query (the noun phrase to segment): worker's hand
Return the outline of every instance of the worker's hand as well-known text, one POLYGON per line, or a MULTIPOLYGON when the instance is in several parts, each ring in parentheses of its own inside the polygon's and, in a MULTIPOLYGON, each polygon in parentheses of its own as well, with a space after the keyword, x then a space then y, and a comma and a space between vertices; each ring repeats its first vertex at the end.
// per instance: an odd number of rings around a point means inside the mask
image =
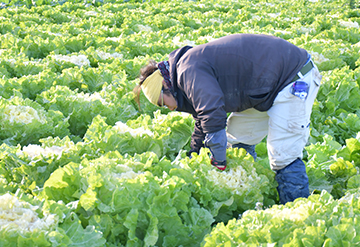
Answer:
POLYGON ((225 161, 227 160, 223 161, 219 161, 215 160, 215 159, 212 155, 211 160, 211 164, 216 167, 220 170, 222 171, 226 169, 227 162, 225 161))
POLYGON ((212 133, 207 133, 205 137, 204 143, 205 147, 209 148, 209 149, 211 153, 211 164, 221 170, 224 170, 226 167, 226 156, 227 140, 226 133, 225 129, 220 130, 220 131, 212 133))
POLYGON ((199 150, 192 149, 187 152, 187 155, 191 160, 192 156, 192 152, 193 153, 199 154, 199 150))

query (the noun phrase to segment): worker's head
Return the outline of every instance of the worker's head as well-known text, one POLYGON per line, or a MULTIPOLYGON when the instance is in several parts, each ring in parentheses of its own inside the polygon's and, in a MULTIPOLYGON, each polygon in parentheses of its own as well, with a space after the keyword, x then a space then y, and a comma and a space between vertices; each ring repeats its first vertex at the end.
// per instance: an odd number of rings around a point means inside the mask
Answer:
POLYGON ((137 89, 139 94, 139 89, 141 88, 144 94, 149 101, 153 104, 159 106, 167 106, 171 110, 175 110, 177 106, 176 100, 170 90, 171 86, 169 74, 168 69, 168 63, 165 61, 158 64, 155 61, 151 60, 147 66, 143 67, 140 71, 140 80, 139 85, 137 89))

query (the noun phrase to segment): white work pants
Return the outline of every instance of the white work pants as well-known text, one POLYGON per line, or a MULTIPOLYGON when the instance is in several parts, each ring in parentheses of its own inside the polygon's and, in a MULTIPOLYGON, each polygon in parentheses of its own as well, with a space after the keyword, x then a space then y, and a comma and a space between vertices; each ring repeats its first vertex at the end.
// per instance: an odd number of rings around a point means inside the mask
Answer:
POLYGON ((285 167, 298 158, 302 159, 302 152, 308 140, 309 136, 310 117, 314 101, 318 92, 321 79, 321 76, 315 64, 314 68, 307 73, 304 77, 299 79, 308 83, 309 89, 307 98, 304 101, 290 92, 291 83, 280 92, 275 99, 272 107, 266 112, 261 112, 253 108, 240 112, 233 112, 229 117, 227 123, 227 135, 228 143, 233 144, 242 143, 250 145, 254 145, 260 143, 267 135, 267 146, 269 159, 272 170, 278 170, 285 167))

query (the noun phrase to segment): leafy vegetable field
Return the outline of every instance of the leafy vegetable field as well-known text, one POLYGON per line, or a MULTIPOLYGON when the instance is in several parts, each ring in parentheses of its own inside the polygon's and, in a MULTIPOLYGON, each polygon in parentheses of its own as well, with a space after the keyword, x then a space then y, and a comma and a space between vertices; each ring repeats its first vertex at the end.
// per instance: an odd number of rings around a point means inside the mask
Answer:
POLYGON ((0 246, 187 246, 280 246, 360 246, 360 34, 359 30, 360 14, 359 4, 355 1, 307 0, 251 0, 163 1, 71 0, 57 1, 45 0, 19 1, 1 0, 0 11, 0 246), (227 154, 229 166, 222 172, 211 166, 207 148, 190 159, 186 156, 194 123, 190 115, 161 109, 151 104, 141 95, 141 111, 134 100, 133 88, 137 85, 138 70, 152 58, 158 61, 166 60, 170 52, 184 45, 198 45, 232 33, 260 33, 278 36, 308 50, 322 73, 323 81, 313 109, 310 140, 304 151, 312 195, 284 205, 279 205, 274 174, 269 168, 265 141, 256 146, 259 158, 255 161, 242 149, 229 149, 227 154))

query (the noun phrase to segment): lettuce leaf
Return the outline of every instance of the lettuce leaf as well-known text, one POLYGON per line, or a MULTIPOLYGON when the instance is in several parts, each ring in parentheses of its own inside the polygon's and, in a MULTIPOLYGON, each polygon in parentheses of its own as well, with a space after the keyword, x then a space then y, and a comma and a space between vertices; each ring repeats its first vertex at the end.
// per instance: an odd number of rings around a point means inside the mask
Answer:
POLYGON ((313 195, 306 199, 302 198, 297 199, 293 202, 282 205, 275 205, 270 208, 263 210, 250 210, 243 214, 241 219, 234 219, 228 222, 226 226, 222 223, 213 228, 212 232, 206 236, 200 246, 226 246, 230 245, 239 246, 263 246, 267 245, 298 246, 336 246, 340 244, 344 244, 350 246, 358 243, 359 239, 357 235, 360 229, 357 225, 359 218, 356 214, 359 210, 357 206, 359 202, 359 189, 350 192, 343 198, 335 201, 332 196, 326 191, 322 191, 321 194, 313 195))
POLYGON ((78 202, 74 209, 83 224, 94 223, 96 229, 104 231, 107 241, 115 243, 151 246, 155 245, 168 246, 176 246, 182 244, 189 246, 198 246, 204 235, 210 231, 211 224, 214 220, 212 215, 207 209, 200 207, 199 203, 192 197, 193 186, 189 184, 183 179, 177 176, 170 176, 164 170, 161 177, 156 177, 148 171, 157 166, 167 169, 169 162, 165 160, 159 160, 155 154, 138 155, 131 158, 125 158, 117 152, 112 152, 95 160, 84 160, 79 164, 71 163, 55 171, 45 183, 42 197, 48 200, 63 201, 67 203, 78 202))
POLYGON ((26 145, 31 143, 35 144, 39 144, 39 139, 50 136, 55 136, 64 137, 69 135, 68 124, 67 120, 61 112, 51 110, 47 111, 37 103, 29 99, 24 99, 18 96, 7 99, 0 98, 0 115, 1 125, 0 142, 10 145, 18 145, 16 144, 26 145))

